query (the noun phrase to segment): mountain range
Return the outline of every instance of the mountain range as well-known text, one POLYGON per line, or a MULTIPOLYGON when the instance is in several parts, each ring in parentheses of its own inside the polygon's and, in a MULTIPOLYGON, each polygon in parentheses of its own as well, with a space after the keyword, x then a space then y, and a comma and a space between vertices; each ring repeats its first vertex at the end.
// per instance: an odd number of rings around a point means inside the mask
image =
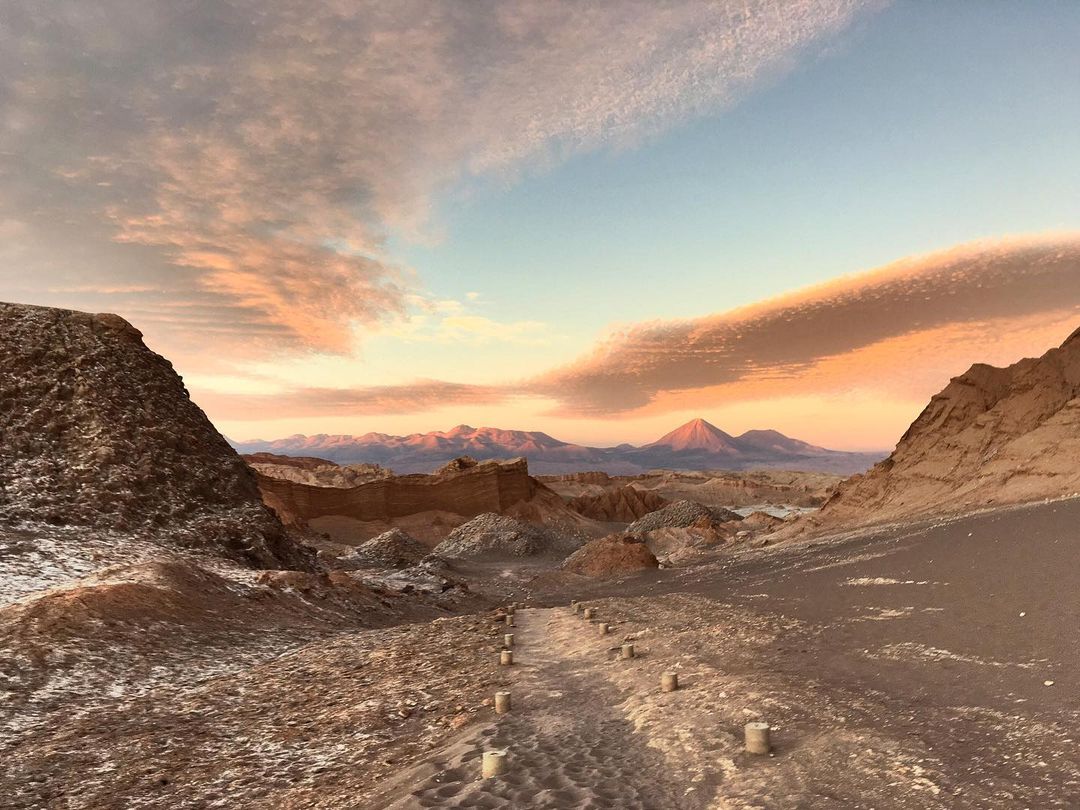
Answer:
POLYGON ((851 474, 865 470, 888 454, 884 453, 859 453, 830 450, 794 439, 773 430, 751 430, 735 437, 702 419, 694 419, 655 441, 639 447, 624 443, 607 449, 562 442, 546 433, 460 425, 451 430, 398 436, 372 432, 360 436, 320 434, 310 436, 299 434, 272 441, 256 440, 232 443, 240 453, 270 452, 283 455, 320 457, 340 464, 377 463, 400 473, 428 472, 454 458, 467 454, 479 460, 526 457, 533 473, 553 475, 594 469, 612 474, 635 474, 653 469, 714 470, 742 470, 756 468, 777 468, 851 474))

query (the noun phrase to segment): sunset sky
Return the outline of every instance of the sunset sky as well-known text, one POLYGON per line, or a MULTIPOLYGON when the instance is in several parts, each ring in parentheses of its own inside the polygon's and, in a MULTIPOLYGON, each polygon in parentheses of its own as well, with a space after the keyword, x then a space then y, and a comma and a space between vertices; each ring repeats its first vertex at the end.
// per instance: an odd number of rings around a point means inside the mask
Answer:
POLYGON ((698 415, 731 432, 765 427, 836 449, 889 449, 930 397, 973 362, 1007 363, 1058 345, 1080 322, 1080 2, 862 2, 858 0, 729 0, 718 2, 487 0, 150 2, 146 0, 0 0, 0 299, 122 314, 175 366, 220 430, 234 439, 320 433, 421 432, 468 424, 542 430, 569 441, 600 445, 649 440, 698 415))

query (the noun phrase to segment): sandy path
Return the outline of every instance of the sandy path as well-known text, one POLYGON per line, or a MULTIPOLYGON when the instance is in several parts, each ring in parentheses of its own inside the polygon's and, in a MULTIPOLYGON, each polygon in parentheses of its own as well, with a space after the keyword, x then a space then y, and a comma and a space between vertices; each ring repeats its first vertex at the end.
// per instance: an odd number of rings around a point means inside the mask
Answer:
POLYGON ((599 637, 596 627, 574 616, 567 608, 518 611, 515 632, 515 663, 511 673, 512 712, 499 717, 492 712, 493 722, 443 751, 435 752, 428 762, 405 775, 399 784, 412 784, 407 795, 376 807, 515 808, 564 808, 632 810, 638 808, 696 808, 704 806, 700 797, 686 795, 684 783, 669 774, 664 757, 647 743, 619 708, 623 699, 615 685, 597 669, 618 655, 619 636, 599 637), (494 779, 480 780, 480 760, 484 750, 507 749, 508 774, 494 779))

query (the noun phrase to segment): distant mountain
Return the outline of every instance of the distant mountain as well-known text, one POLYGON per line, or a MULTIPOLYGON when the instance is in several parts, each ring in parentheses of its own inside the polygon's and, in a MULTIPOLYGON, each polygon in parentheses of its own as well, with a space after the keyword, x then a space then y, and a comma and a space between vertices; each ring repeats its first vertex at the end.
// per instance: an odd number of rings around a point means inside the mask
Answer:
POLYGON ((667 448, 673 452, 698 451, 723 454, 737 452, 734 437, 721 430, 703 419, 696 418, 642 448, 667 448))
POLYGON ((633 474, 659 468, 687 470, 777 468, 848 474, 865 470, 887 453, 853 453, 830 450, 793 439, 773 430, 753 430, 734 437, 702 419, 695 419, 653 442, 640 447, 624 444, 610 448, 597 448, 563 442, 545 433, 460 425, 448 431, 396 436, 372 432, 361 436, 321 434, 310 436, 300 434, 273 441, 258 440, 232 443, 242 453, 267 452, 292 456, 318 456, 341 464, 376 463, 400 473, 429 472, 456 457, 467 454, 481 460, 526 457, 534 474, 557 474, 596 469, 611 474, 633 474))

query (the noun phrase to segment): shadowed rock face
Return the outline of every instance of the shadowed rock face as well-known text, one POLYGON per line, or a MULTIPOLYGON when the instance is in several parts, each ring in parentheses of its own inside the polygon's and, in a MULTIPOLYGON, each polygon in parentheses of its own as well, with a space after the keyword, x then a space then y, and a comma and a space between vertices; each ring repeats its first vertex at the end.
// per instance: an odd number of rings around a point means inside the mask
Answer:
POLYGON ((596 520, 629 523, 667 505, 668 501, 654 492, 643 490, 628 485, 621 487, 612 487, 594 495, 583 495, 573 498, 569 502, 570 508, 585 516, 596 520))
POLYGON ((845 481, 814 520, 801 522, 833 528, 1072 495, 1080 490, 1080 338, 1080 330, 1059 347, 1036 359, 1025 359, 1004 369, 978 364, 954 380, 931 401, 901 439, 892 455, 865 474, 845 481))
POLYGON ((166 546, 209 549, 240 562, 261 567, 304 567, 310 564, 310 555, 287 537, 278 519, 262 504, 254 475, 194 403, 169 362, 144 346, 140 333, 117 315, 98 315, 41 307, 0 304, 0 501, 0 527, 78 527, 133 536, 166 546))
POLYGON ((266 502, 287 519, 310 520, 329 515, 340 515, 363 521, 389 520, 422 512, 439 510, 469 517, 486 512, 501 512, 516 503, 532 497, 538 485, 529 475, 526 461, 521 459, 511 462, 487 462, 430 475, 413 475, 390 477, 345 488, 312 486, 260 475, 258 481, 266 502))

